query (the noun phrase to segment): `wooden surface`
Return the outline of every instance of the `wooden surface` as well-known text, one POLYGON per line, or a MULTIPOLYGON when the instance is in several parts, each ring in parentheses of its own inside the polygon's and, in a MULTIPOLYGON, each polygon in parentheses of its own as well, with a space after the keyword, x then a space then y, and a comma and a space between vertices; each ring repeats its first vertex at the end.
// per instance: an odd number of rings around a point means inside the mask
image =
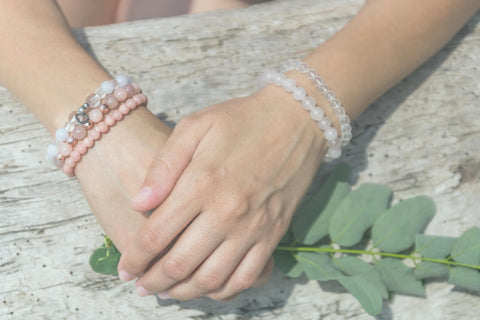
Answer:
MULTIPOLYGON (((141 298, 132 292, 132 285, 93 273, 88 266, 88 256, 101 242, 101 230, 96 223, 76 181, 68 179, 44 162, 44 149, 51 139, 39 122, 4 89, 0 90, 0 319, 370 319, 352 297, 334 284, 320 284, 304 279, 287 279, 277 271, 265 287, 245 292, 233 302, 222 304, 205 299, 191 302, 157 302, 154 297, 141 298)), ((266 67, 275 67, 289 57, 303 57, 347 22, 360 8, 362 0, 292 0, 264 4, 233 12, 219 12, 76 30, 77 39, 113 74, 127 73, 140 83, 150 98, 150 106, 163 119, 171 123, 195 110, 226 99, 249 94, 255 90, 256 76, 266 67)), ((480 84, 480 14, 477 14, 461 32, 437 55, 377 101, 355 124, 353 141, 342 158, 355 166, 355 180, 388 184, 395 192, 395 200, 419 194, 429 195, 437 202, 438 212, 426 231, 430 234, 457 236, 473 225, 480 226, 480 115, 479 106, 480 84)), ((376 319, 476 319, 480 313, 480 298, 444 283, 434 282, 427 285, 428 299, 400 296, 384 304, 384 312, 376 319)), ((323 165, 321 173, 329 169, 323 165)))

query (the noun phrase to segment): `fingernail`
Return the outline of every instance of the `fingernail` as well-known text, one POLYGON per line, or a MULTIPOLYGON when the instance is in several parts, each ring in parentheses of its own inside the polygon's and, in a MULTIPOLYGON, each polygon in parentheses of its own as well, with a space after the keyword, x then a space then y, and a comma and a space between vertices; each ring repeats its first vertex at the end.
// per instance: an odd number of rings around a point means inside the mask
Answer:
POLYGON ((132 201, 138 203, 142 203, 146 202, 152 193, 152 189, 149 187, 143 187, 139 193, 132 199, 132 201))
POLYGON ((119 277, 122 281, 127 282, 132 280, 135 279, 135 276, 132 275, 124 270, 120 270, 122 271, 119 271, 119 277))
POLYGON ((140 286, 136 288, 136 291, 138 295, 142 297, 150 295, 151 293, 147 291, 144 287, 140 286))
POLYGON ((166 291, 161 291, 163 292, 159 292, 157 295, 159 299, 164 300, 171 299, 171 298, 166 291))

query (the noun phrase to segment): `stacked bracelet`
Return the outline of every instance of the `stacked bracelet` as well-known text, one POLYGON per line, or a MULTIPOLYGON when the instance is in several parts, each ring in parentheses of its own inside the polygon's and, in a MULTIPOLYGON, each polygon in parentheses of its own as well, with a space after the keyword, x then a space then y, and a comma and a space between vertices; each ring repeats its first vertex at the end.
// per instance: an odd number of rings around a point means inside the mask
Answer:
POLYGON ((290 59, 283 63, 280 68, 281 72, 286 72, 292 70, 296 70, 307 75, 308 77, 319 90, 329 103, 329 104, 334 111, 339 121, 341 128, 341 143, 343 147, 348 144, 352 137, 350 119, 346 114, 344 109, 340 101, 323 80, 316 71, 309 67, 308 64, 299 60, 290 59))
POLYGON ((305 110, 309 111, 312 119, 318 123, 318 127, 323 131, 329 147, 327 154, 325 156, 325 160, 328 161, 339 158, 341 154, 341 144, 339 139, 337 130, 331 125, 331 121, 326 117, 323 110, 319 107, 317 105, 314 98, 306 94, 306 90, 302 87, 298 87, 294 79, 288 78, 282 73, 280 73, 273 71, 266 71, 261 77, 259 81, 260 88, 268 84, 273 84, 282 88, 286 91, 292 94, 295 100, 301 102, 305 110))
POLYGON ((103 82, 100 87, 94 93, 87 96, 86 102, 76 111, 70 117, 70 119, 64 127, 57 130, 55 134, 55 142, 51 144, 47 147, 47 151, 46 158, 67 174, 69 176, 73 176, 75 167, 85 153, 94 145, 95 141, 100 139, 102 134, 108 132, 109 128, 113 126, 132 110, 138 106, 146 104, 147 100, 146 96, 142 94, 140 89, 136 84, 130 83, 130 80, 124 76, 117 76, 115 79, 103 82))
POLYGON ((352 138, 350 119, 346 113, 339 100, 320 77, 316 71, 311 68, 305 63, 298 60, 289 59, 281 67, 281 72, 268 71, 259 77, 259 88, 269 84, 273 84, 282 88, 286 91, 292 94, 295 100, 301 102, 305 110, 309 111, 312 119, 318 123, 319 128, 323 130, 325 138, 329 147, 324 159, 328 161, 341 157, 341 148, 347 144, 352 138), (296 70, 307 75, 324 96, 335 113, 340 123, 341 135, 339 136, 337 129, 333 128, 331 120, 325 114, 324 110, 319 107, 313 97, 309 96, 304 88, 298 87, 294 79, 287 78, 283 73, 291 70, 296 70))

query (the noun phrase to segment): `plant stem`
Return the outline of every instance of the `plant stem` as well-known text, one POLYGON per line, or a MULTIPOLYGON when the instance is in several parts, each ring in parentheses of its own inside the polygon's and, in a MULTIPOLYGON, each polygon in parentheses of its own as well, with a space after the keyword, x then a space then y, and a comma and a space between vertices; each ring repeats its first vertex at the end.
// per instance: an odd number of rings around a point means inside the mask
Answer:
POLYGON ((480 265, 473 265, 460 263, 448 260, 428 258, 424 257, 415 257, 411 255, 400 254, 381 252, 367 251, 363 250, 341 249, 326 248, 308 247, 282 246, 278 246, 276 250, 284 251, 297 252, 313 252, 336 253, 341 253, 362 255, 362 254, 374 256, 376 255, 401 259, 408 259, 425 261, 437 263, 444 264, 451 266, 465 267, 473 269, 480 270, 480 265))

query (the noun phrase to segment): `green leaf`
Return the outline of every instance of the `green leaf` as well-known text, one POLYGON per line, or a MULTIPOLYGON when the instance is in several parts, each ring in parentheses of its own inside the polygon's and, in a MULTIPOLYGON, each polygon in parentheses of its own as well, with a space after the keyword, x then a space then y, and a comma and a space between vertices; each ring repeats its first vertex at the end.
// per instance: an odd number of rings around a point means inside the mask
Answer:
POLYGON ((95 250, 90 257, 89 261, 90 267, 91 265, 92 270, 98 273, 111 275, 118 276, 117 266, 120 259, 121 254, 116 248, 116 247, 112 245, 108 248, 103 245, 103 246, 95 250))
POLYGON ((451 268, 449 277, 448 282, 457 286, 460 287, 475 291, 480 292, 480 273, 476 270, 468 268, 462 267, 455 267, 451 268))
POLYGON ((398 252, 406 249, 413 245, 415 239, 415 235, 423 230, 435 213, 435 204, 431 199, 425 196, 419 196, 414 198, 402 201, 388 210, 376 220, 372 229, 372 235, 373 241, 376 247, 384 251, 392 253, 398 252))
POLYGON ((344 277, 337 279, 359 302, 365 310, 369 314, 374 316, 379 314, 382 310, 383 305, 383 301, 381 293, 376 289, 378 288, 367 279, 361 276, 357 275, 358 276, 344 277))
POLYGON ((321 253, 300 252, 294 256, 302 265, 308 278, 312 280, 324 281, 331 280, 335 280, 344 276, 339 270, 335 268, 331 259, 330 255, 321 253))
POLYGON ((422 282, 416 279, 414 275, 413 270, 405 265, 399 260, 391 258, 382 258, 376 262, 375 267, 379 272, 383 282, 389 291, 403 294, 421 296, 426 296, 422 282))
POLYGON ((434 277, 440 278, 444 278, 448 277, 450 269, 447 265, 433 262, 425 261, 418 263, 415 269, 414 273, 416 278, 419 279, 433 278, 434 277))
POLYGON ((422 257, 438 259, 443 259, 450 255, 454 246, 455 242, 457 238, 450 237, 434 236, 419 234, 415 235, 415 252, 420 254, 422 257))
POLYGON ((275 250, 273 256, 274 256, 275 264, 281 271, 291 278, 295 278, 300 276, 304 271, 303 266, 295 258, 292 252, 287 251, 275 250))
MULTIPOLYGON (((415 252, 426 258, 440 259, 444 259, 449 256, 457 239, 452 237, 430 236, 429 235, 417 234, 415 241, 415 252)), ((441 278, 449 277, 449 267, 446 265, 433 262, 423 261, 418 263, 414 272, 417 279, 422 279, 434 277, 441 278)))
POLYGON ((451 254, 451 258, 460 263, 474 265, 480 265, 480 228, 476 227, 472 227, 463 234, 456 242, 451 254))
POLYGON ((388 292, 382 281, 379 273, 373 266, 358 258, 350 256, 346 256, 334 259, 333 261, 335 266, 336 267, 345 273, 352 276, 361 276, 367 280, 370 284, 374 286, 375 290, 379 293, 382 298, 387 299, 388 297, 388 292))
POLYGON ((325 182, 319 189, 315 195, 298 208, 292 221, 291 227, 297 241, 309 245, 314 244, 328 234, 328 228, 331 217, 336 208, 343 199, 350 192, 349 177, 352 169, 346 163, 341 163, 335 168, 325 182))
POLYGON ((363 184, 357 189, 349 193, 338 206, 334 212, 329 227, 329 232, 332 242, 344 246, 352 246, 358 243, 362 238, 365 231, 372 226, 376 219, 387 209, 391 195, 391 190, 386 186, 374 184, 363 184))

